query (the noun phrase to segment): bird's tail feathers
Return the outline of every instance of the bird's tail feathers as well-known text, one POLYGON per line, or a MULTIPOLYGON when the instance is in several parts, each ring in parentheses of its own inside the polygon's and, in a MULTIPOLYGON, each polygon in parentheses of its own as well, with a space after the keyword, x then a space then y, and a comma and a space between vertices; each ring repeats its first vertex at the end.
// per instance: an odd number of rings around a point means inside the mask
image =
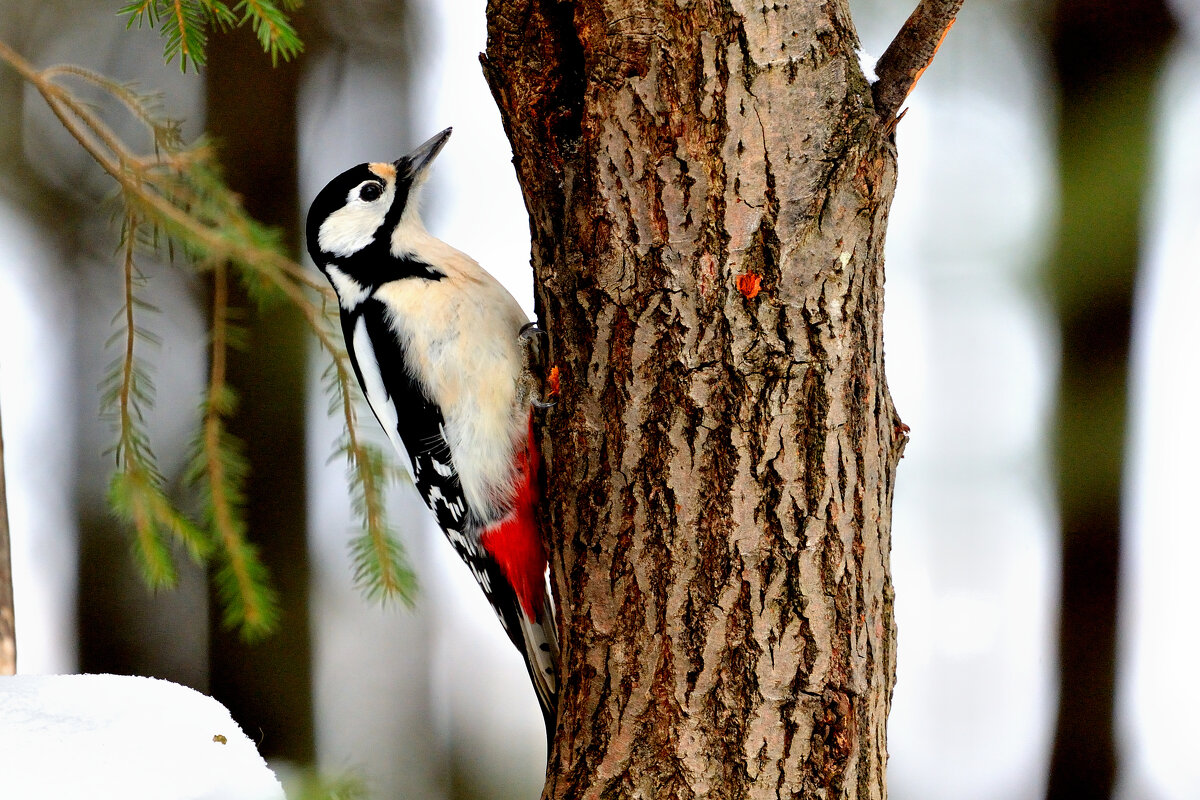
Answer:
POLYGON ((547 587, 541 612, 538 619, 531 619, 523 609, 519 610, 520 626, 524 641, 525 661, 543 713, 547 737, 547 758, 549 758, 557 723, 559 650, 555 616, 551 593, 547 587))

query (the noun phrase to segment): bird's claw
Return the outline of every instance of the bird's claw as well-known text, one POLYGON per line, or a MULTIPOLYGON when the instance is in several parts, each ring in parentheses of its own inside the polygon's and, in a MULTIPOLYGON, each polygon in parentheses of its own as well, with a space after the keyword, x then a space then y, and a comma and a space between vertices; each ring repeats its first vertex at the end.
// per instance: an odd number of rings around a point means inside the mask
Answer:
MULTIPOLYGON (((548 334, 534 322, 528 322, 520 329, 519 338, 527 352, 529 375, 533 375, 536 369, 535 365, 541 365, 541 347, 540 343, 543 338, 548 340, 548 334)), ((540 399, 537 392, 530 391, 529 403, 535 408, 542 410, 550 409, 558 405, 556 400, 545 401, 540 399)), ((556 395, 556 390, 551 390, 551 396, 556 395)))
POLYGON ((522 326, 519 332, 519 338, 526 341, 531 339, 536 336, 547 336, 546 332, 539 327, 536 322, 528 322, 522 326))

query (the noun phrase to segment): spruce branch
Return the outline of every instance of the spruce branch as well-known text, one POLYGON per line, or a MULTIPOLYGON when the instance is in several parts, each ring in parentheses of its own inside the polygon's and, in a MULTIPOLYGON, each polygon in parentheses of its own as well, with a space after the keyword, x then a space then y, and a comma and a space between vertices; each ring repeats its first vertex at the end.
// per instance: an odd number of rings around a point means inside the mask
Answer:
POLYGON ((356 584, 370 595, 385 599, 396 597, 411 605, 415 588, 415 576, 405 557, 403 549, 387 522, 383 491, 390 478, 386 461, 380 449, 363 441, 359 434, 353 397, 347 388, 355 385, 339 374, 340 360, 335 358, 326 373, 327 392, 332 397, 330 413, 334 414, 339 406, 346 422, 346 432, 336 447, 334 457, 341 455, 346 461, 353 509, 363 524, 363 533, 351 542, 352 565, 356 584))
POLYGON ((250 25, 264 50, 270 55, 274 65, 280 59, 289 60, 303 51, 303 45, 287 14, 301 6, 300 0, 242 0, 233 8, 221 0, 136 0, 119 8, 118 14, 127 18, 127 28, 145 25, 159 30, 164 39, 164 59, 168 63, 179 57, 181 70, 186 72, 190 63, 197 69, 206 63, 206 49, 209 26, 225 29, 250 25))
POLYGON ((141 223, 133 211, 128 210, 123 227, 122 261, 124 284, 124 302, 120 317, 124 324, 118 335, 123 344, 122 352, 101 387, 107 387, 101 400, 105 415, 114 420, 118 438, 110 452, 114 453, 117 467, 109 486, 109 501, 115 512, 133 526, 135 534, 135 557, 148 584, 153 587, 169 587, 175 584, 177 577, 167 538, 177 538, 196 559, 207 551, 207 541, 197 527, 177 510, 166 494, 164 478, 158 468, 146 435, 144 407, 153 402, 153 385, 136 356, 135 345, 138 340, 154 342, 152 335, 135 322, 135 309, 154 310, 138 298, 136 289, 142 282, 135 265, 135 245, 141 223))
POLYGON ((103 120, 97 111, 54 80, 55 75, 79 76, 103 88, 137 116, 150 113, 152 105, 144 100, 126 106, 131 88, 77 68, 51 67, 48 73, 36 71, 5 44, 0 41, 0 60, 8 61, 38 91, 65 128, 122 189, 126 201, 137 205, 145 220, 183 244, 196 262, 202 266, 227 261, 251 275, 259 288, 291 281, 331 296, 331 291, 303 268, 277 250, 278 234, 248 216, 235 194, 222 183, 210 149, 203 143, 184 148, 177 140, 177 123, 153 118, 152 137, 158 154, 143 157, 130 149, 103 120))
POLYGON ((219 263, 213 268, 213 284, 210 377, 202 410, 203 422, 188 482, 201 486, 205 520, 216 539, 221 565, 216 574, 218 594, 224 606, 224 625, 238 628, 244 640, 255 640, 269 633, 276 625, 279 614, 276 594, 269 586, 267 570, 246 538, 244 481, 248 472, 241 443, 226 430, 223 420, 236 409, 236 396, 226 379, 227 350, 233 329, 228 298, 228 272, 225 264, 219 263))
POLYGON ((241 24, 249 22, 262 47, 271 57, 273 66, 277 64, 280 58, 287 61, 302 52, 303 47, 298 35, 288 18, 286 11, 294 10, 300 6, 299 2, 285 0, 283 10, 277 4, 268 0, 242 0, 235 10, 242 12, 241 24))
POLYGON ((314 304, 300 308, 321 345, 332 358, 325 374, 326 393, 331 398, 328 412, 332 417, 341 411, 346 431, 336 446, 332 459, 340 455, 345 458, 353 508, 363 527, 363 533, 350 543, 355 582, 371 596, 389 599, 395 597, 411 605, 417 582, 403 548, 387 520, 383 491, 393 475, 382 452, 363 440, 356 413, 357 379, 352 375, 348 357, 338 342, 329 315, 320 312, 314 304))
MULTIPOLYGON (((226 293, 232 270, 258 303, 285 302, 295 306, 332 360, 330 396, 344 420, 347 433, 335 452, 347 459, 355 508, 365 532, 353 546, 356 576, 369 593, 410 599, 414 582, 400 546, 386 520, 383 490, 389 475, 383 454, 363 441, 354 408, 356 381, 326 309, 333 298, 331 289, 283 253, 278 232, 253 220, 223 180, 210 148, 203 142, 185 146, 178 122, 161 115, 157 99, 83 68, 65 64, 38 71, 0 40, 0 62, 6 63, 39 93, 67 131, 115 182, 123 209, 122 246, 126 296, 113 339, 123 350, 102 386, 106 411, 119 435, 113 449, 118 467, 109 488, 110 505, 134 529, 137 557, 152 586, 171 585, 176 577, 167 542, 178 539, 195 558, 218 557, 221 563, 215 577, 228 625, 240 626, 245 637, 264 634, 276 620, 277 609, 255 549, 246 539, 242 492, 246 471, 241 445, 224 427, 236 399, 225 382, 224 351, 236 342, 241 329, 233 323, 226 293), (137 294, 142 282, 133 259, 138 251, 162 252, 173 258, 180 251, 195 270, 212 271, 219 293, 214 299, 213 357, 191 475, 204 500, 206 533, 175 508, 168 497, 144 430, 144 411, 153 402, 153 382, 136 356, 135 342, 154 343, 153 334, 138 322, 138 312, 154 312, 137 294), (151 153, 143 154, 118 137, 95 106, 79 100, 69 84, 78 81, 100 89, 148 129, 151 153)), ((158 13, 158 6, 149 1, 134 4, 146 14, 158 13)))

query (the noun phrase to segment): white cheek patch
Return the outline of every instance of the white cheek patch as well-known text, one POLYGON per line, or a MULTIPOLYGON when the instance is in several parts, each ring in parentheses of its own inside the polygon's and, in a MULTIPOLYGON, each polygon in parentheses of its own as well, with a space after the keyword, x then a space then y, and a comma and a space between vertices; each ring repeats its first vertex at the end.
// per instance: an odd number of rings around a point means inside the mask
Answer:
POLYGON ((320 226, 318 234, 318 245, 321 251, 340 257, 346 257, 361 250, 370 244, 379 228, 383 223, 394 196, 394 185, 388 184, 382 196, 373 202, 364 201, 357 198, 361 185, 351 190, 345 206, 332 213, 320 226))
POLYGON ((373 239, 376 231, 384 219, 387 209, 358 204, 344 207, 330 215, 320 226, 318 237, 318 244, 321 251, 340 257, 346 257, 366 247, 373 239))

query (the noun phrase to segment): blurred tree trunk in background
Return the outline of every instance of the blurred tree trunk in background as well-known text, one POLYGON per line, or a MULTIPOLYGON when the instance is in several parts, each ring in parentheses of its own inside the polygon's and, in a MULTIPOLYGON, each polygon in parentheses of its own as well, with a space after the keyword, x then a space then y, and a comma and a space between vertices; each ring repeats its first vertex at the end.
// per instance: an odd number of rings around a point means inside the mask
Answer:
MULTIPOLYGON (((103 503, 103 495, 83 491, 79 514, 79 558, 76 606, 80 672, 151 676, 174 681, 207 693, 210 689, 205 669, 204 627, 208 619, 204 572, 179 547, 174 550, 179 579, 175 589, 155 593, 149 590, 131 554, 130 534, 125 524, 115 519, 103 503)), ((80 426, 98 427, 96 405, 86 401, 94 397, 94 385, 78 395, 85 400, 79 404, 80 426)), ((79 456, 84 463, 100 463, 99 452, 82 452, 79 456)), ((87 353, 87 344, 81 341, 78 348, 87 353)), ((111 470, 111 459, 104 464, 111 470)))
POLYGON ((1159 66, 1173 27, 1162 0, 1127 0, 1117 3, 1097 3, 1090 0, 1060 0, 1054 8, 1052 44, 1062 101, 1058 140, 1062 202, 1059 238, 1050 267, 1050 278, 1059 316, 1062 345, 1057 447, 1058 477, 1063 544, 1058 725, 1051 764, 1048 797, 1053 800, 1109 798, 1114 778, 1113 714, 1122 481, 1124 458, 1128 354, 1134 281, 1140 250, 1141 202, 1149 175, 1151 132, 1150 110, 1159 66))
POLYGON ((503 117, 531 220, 537 304, 563 388, 543 432, 548 498, 541 526, 549 541, 563 636, 560 720, 545 798, 884 798, 886 723, 895 671, 895 637, 888 560, 893 479, 905 438, 884 380, 881 331, 884 232, 895 183, 895 151, 856 62, 857 39, 845 3, 793 0, 738 12, 732 2, 681 4, 656 0, 491 0, 485 70, 503 117))
MULTIPOLYGON (((229 430, 245 443, 250 470, 247 483, 247 520, 251 540, 259 549, 280 598, 281 617, 278 632, 250 646, 213 620, 211 644, 211 691, 258 742, 263 756, 307 764, 314 761, 306 496, 305 397, 308 336, 299 313, 282 303, 258 312, 239 285, 230 294, 232 307, 247 309, 246 348, 229 352, 229 379, 241 398, 229 430)), ((243 196, 246 208, 256 219, 282 228, 285 246, 298 258, 300 214, 297 181, 297 98, 303 58, 273 66, 249 31, 211 37, 206 75, 207 130, 213 135, 228 184, 243 196)), ((300 10, 293 19, 303 38, 307 33, 307 12, 300 10)))

